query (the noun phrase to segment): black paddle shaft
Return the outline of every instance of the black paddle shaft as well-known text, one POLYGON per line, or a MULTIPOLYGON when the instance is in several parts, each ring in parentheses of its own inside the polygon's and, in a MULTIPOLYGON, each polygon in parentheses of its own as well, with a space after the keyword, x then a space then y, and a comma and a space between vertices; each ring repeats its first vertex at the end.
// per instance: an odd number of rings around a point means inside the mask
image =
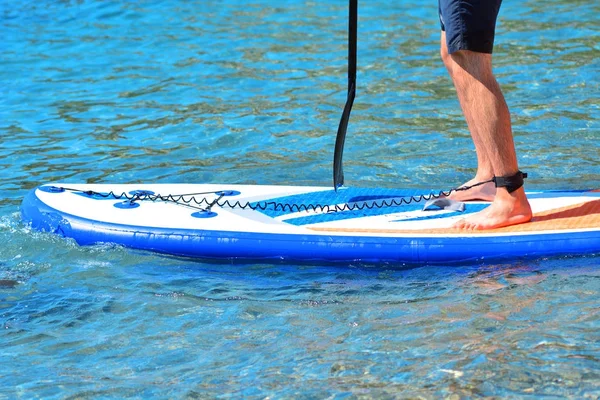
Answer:
POLYGON ((346 134, 349 119, 355 96, 356 88, 356 72, 357 50, 357 4, 358 0, 349 0, 349 25, 348 48, 348 87, 347 100, 342 115, 338 129, 336 138, 333 167, 333 180, 335 191, 344 184, 344 178, 342 160, 346 134))

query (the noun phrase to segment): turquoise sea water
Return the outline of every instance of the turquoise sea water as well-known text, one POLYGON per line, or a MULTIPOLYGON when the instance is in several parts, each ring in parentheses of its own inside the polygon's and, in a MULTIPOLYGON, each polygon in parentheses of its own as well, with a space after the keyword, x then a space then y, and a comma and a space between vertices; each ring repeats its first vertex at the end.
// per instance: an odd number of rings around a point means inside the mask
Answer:
MULTIPOLYGON (((82 248, 65 239, 34 232, 20 222, 19 203, 29 189, 48 181, 115 183, 150 182, 292 184, 330 185, 335 134, 345 99, 347 3, 330 0, 313 1, 42 1, 0 2, 0 399, 31 398, 439 398, 499 397, 592 398, 600 397, 600 258, 596 256, 547 259, 491 265, 445 266, 410 268, 400 265, 282 265, 197 262, 132 251, 108 245, 82 248)), ((440 60, 436 2, 373 0, 359 4, 358 90, 344 152, 347 185, 372 187, 449 188, 468 180, 474 172, 475 156, 454 93, 440 60)), ((600 6, 596 0, 506 1, 501 12, 495 55, 496 73, 511 109, 521 168, 529 173, 528 189, 600 189, 600 31, 597 25, 600 6)))

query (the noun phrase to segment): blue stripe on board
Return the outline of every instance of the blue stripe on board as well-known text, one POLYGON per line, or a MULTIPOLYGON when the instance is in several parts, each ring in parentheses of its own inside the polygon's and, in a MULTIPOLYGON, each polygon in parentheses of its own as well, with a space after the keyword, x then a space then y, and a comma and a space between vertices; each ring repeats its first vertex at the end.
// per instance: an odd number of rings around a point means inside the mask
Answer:
POLYGON ((401 212, 417 211, 423 209, 423 204, 416 203, 412 204, 399 206, 378 208, 358 210, 351 211, 335 212, 292 218, 284 220, 286 222, 297 226, 327 222, 338 221, 358 218, 375 216, 401 212))
MULTIPOLYGON (((332 189, 318 192, 306 193, 282 197, 251 203, 252 207, 263 206, 268 203, 275 203, 269 206, 264 210, 260 209, 258 210, 269 217, 276 218, 299 211, 296 209, 289 211, 289 208, 282 210, 281 207, 275 208, 275 204, 303 205, 322 206, 334 206, 337 204, 342 204, 366 202, 375 202, 379 203, 387 199, 400 198, 408 198, 430 193, 422 190, 405 190, 373 188, 345 188, 336 192, 332 189)), ((390 212, 407 211, 411 211, 417 203, 413 204, 386 208, 381 214, 385 214, 390 212), (389 211, 394 207, 395 211, 389 211)), ((340 212, 330 214, 342 214, 340 212)))
MULTIPOLYGON (((334 206, 338 204, 359 203, 363 202, 380 204, 386 200, 415 197, 439 192, 435 191, 370 188, 345 188, 337 192, 330 190, 286 196, 253 203, 252 206, 263 205, 269 203, 267 209, 257 209, 262 213, 273 218, 280 217, 304 210, 276 207, 276 204, 324 206, 334 206)), ((423 202, 386 207, 366 207, 361 210, 349 210, 285 219, 285 222, 298 226, 389 214, 393 213, 417 211, 423 207, 423 202)), ((572 191, 547 191, 528 194, 528 198, 550 198, 587 196, 600 197, 600 193, 574 190, 572 191)), ((434 211, 431 215, 395 220, 399 221, 413 221, 443 218, 458 215, 458 212, 439 214, 434 211)), ((489 204, 467 204, 463 215, 474 213, 486 208, 489 204)))

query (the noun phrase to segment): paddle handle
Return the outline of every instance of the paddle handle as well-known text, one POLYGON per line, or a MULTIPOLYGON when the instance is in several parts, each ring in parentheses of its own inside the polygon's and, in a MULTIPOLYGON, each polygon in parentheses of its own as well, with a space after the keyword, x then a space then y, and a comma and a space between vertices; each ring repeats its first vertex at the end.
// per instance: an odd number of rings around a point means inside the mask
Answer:
POLYGON ((333 177, 334 189, 336 190, 344 184, 344 177, 342 160, 346 134, 350 115, 354 100, 356 91, 356 75, 357 53, 357 6, 358 0, 349 0, 349 24, 348 47, 348 90, 346 103, 342 115, 337 132, 334 155, 333 170, 333 177))

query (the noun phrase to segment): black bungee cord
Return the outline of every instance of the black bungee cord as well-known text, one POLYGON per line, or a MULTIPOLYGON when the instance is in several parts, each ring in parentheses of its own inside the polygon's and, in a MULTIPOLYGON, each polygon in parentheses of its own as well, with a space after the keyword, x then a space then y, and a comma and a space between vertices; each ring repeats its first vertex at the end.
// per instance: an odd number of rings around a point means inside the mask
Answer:
POLYGON ((468 186, 463 186, 445 191, 433 192, 426 194, 392 197, 385 199, 369 201, 362 201, 339 204, 326 204, 314 203, 302 204, 271 201, 246 202, 226 199, 227 194, 223 190, 182 194, 170 194, 164 195, 145 192, 131 194, 125 192, 117 193, 113 191, 107 192, 101 192, 64 187, 51 186, 46 188, 53 192, 67 191, 82 194, 89 197, 102 197, 100 198, 128 201, 132 203, 137 201, 170 202, 202 211, 209 211, 215 206, 233 209, 246 209, 262 211, 268 210, 295 213, 302 212, 314 212, 325 213, 368 210, 407 205, 449 196, 453 192, 465 191, 487 183, 494 182, 494 178, 468 186), (206 195, 217 195, 216 199, 210 198, 206 195))

